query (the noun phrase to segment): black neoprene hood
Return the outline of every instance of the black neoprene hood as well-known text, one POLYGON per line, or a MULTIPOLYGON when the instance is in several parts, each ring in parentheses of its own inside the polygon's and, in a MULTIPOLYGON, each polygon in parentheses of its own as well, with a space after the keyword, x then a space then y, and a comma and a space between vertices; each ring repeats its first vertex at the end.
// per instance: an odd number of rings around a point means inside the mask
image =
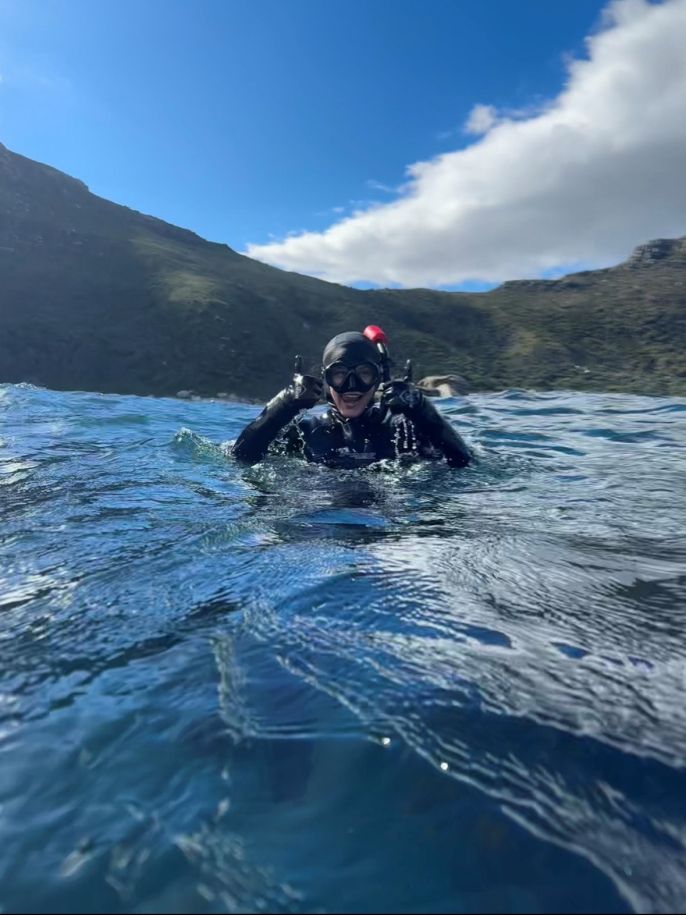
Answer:
POLYGON ((323 353, 322 361, 324 369, 338 361, 351 368, 365 362, 371 362, 377 364, 381 363, 381 357, 377 348, 369 339, 359 332, 346 332, 335 336, 326 346, 323 353))

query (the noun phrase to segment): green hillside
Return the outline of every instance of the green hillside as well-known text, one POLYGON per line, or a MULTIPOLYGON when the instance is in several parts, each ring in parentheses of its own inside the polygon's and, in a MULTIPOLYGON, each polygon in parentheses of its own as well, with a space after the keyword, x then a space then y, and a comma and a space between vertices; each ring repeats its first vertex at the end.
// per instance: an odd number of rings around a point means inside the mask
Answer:
POLYGON ((475 390, 513 387, 629 391, 639 393, 686 394, 686 239, 659 240, 640 247, 626 263, 611 269, 575 274, 556 281, 509 282, 489 293, 469 294, 414 290, 362 291, 271 268, 187 231, 92 195, 84 184, 56 170, 13 153, 0 144, 0 382, 30 381, 54 388, 130 393, 172 394, 183 388, 209 395, 221 391, 256 399, 267 398, 290 378, 293 353, 302 352, 308 365, 316 366, 324 343, 337 332, 377 322, 388 332, 397 364, 412 355, 418 375, 451 372, 463 375, 475 390))

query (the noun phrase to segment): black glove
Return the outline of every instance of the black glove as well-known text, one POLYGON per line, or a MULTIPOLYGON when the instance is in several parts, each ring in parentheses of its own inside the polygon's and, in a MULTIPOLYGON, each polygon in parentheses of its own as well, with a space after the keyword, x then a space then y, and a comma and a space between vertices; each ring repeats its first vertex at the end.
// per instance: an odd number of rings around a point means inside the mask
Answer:
POLYGON ((297 355, 295 363, 295 372, 291 383, 268 402, 260 415, 243 430, 233 447, 232 452, 237 459, 249 463, 260 461, 282 428, 294 419, 300 411, 314 406, 320 398, 323 388, 323 382, 314 376, 302 374, 302 358, 297 355))
POLYGON ((382 384, 380 388, 381 404, 394 413, 402 413, 409 415, 417 411, 422 404, 424 397, 419 388, 410 381, 404 380, 392 380, 382 384))
POLYGON ((402 413, 411 420, 416 430, 429 441, 434 448, 442 451, 449 465, 453 467, 463 467, 468 465, 472 459, 471 453, 457 431, 420 390, 406 376, 406 380, 385 382, 381 387, 381 401, 392 413, 402 413))
POLYGON ((293 403, 300 409, 307 409, 315 406, 321 398, 323 389, 323 383, 321 379, 311 375, 302 375, 302 356, 296 356, 295 363, 295 370, 291 386, 293 398, 293 403))

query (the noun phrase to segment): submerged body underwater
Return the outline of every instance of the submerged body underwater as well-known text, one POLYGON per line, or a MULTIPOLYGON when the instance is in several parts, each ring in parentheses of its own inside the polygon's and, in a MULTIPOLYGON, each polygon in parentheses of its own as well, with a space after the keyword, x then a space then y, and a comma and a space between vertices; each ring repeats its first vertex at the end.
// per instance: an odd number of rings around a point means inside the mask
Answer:
POLYGON ((7 911, 533 911, 681 911, 686 894, 686 399, 606 394, 507 392, 439 402, 478 458, 460 471, 436 463, 338 471, 279 456, 247 468, 228 457, 229 444, 258 410, 248 405, 46 391, 21 384, 0 386, 0 909, 7 911))

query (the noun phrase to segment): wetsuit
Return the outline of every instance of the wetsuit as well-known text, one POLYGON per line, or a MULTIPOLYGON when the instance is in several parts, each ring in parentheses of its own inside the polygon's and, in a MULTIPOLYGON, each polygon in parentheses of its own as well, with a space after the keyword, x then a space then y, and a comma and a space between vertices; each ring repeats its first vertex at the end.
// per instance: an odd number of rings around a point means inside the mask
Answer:
POLYGON ((270 401, 262 412, 240 435, 233 448, 234 457, 248 463, 256 463, 269 451, 300 455, 311 462, 337 467, 360 467, 386 459, 416 460, 445 458, 451 467, 465 467, 471 460, 470 452, 453 426, 410 381, 388 381, 387 358, 364 333, 346 332, 335 336, 325 347, 322 359, 324 381, 311 375, 302 375, 297 367, 291 384, 270 401), (372 402, 358 418, 344 417, 335 406, 332 391, 342 396, 365 394, 378 389, 381 395, 379 403, 372 402), (332 405, 324 414, 298 416, 301 411, 316 404, 323 393, 332 405))
POLYGON ((247 463, 256 463, 269 451, 300 455, 309 461, 335 467, 354 467, 365 466, 383 459, 420 460, 438 460, 444 457, 451 467, 464 467, 472 460, 469 450, 455 429, 427 398, 413 386, 413 404, 405 413, 394 412, 382 402, 372 404, 358 419, 344 419, 332 405, 324 414, 297 416, 301 409, 294 386, 289 386, 268 403, 261 415, 244 429, 232 449, 236 458, 247 463))

